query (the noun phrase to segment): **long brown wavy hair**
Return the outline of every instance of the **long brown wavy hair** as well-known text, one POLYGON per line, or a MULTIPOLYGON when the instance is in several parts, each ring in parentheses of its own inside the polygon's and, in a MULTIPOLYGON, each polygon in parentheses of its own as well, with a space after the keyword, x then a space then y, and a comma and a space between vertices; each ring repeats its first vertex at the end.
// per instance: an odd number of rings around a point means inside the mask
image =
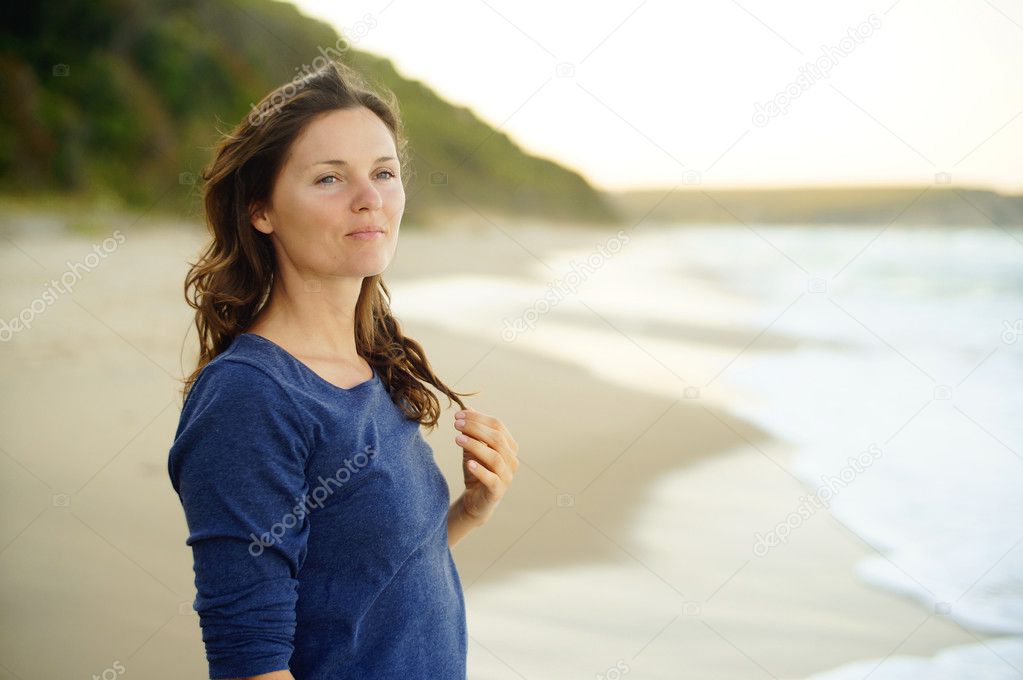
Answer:
MULTIPOLYGON (((215 149, 215 158, 201 173, 205 222, 211 238, 185 278, 185 300, 195 311, 194 323, 198 333, 200 349, 197 367, 185 381, 181 396, 184 401, 204 366, 229 346, 236 336, 246 331, 268 300, 275 277, 276 263, 272 240, 251 225, 249 206, 268 199, 291 144, 313 118, 328 111, 365 107, 377 115, 391 132, 399 158, 403 183, 407 183, 409 160, 403 127, 394 93, 383 87, 371 88, 357 71, 340 61, 328 61, 324 66, 271 91, 234 129, 223 135, 215 149)), ((424 385, 428 382, 464 409, 465 405, 459 397, 475 394, 452 392, 432 370, 421 345, 405 335, 390 309, 390 294, 380 275, 364 277, 355 310, 356 351, 378 370, 393 400, 408 417, 434 429, 440 416, 440 402, 424 385)))

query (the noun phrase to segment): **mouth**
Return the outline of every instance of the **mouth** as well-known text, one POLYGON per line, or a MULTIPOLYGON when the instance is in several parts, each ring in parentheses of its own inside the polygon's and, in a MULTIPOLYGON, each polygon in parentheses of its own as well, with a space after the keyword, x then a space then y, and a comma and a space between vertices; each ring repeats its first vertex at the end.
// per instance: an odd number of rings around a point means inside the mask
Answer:
POLYGON ((376 227, 364 227, 345 235, 348 237, 352 237, 361 240, 369 240, 382 237, 385 232, 382 228, 376 227))

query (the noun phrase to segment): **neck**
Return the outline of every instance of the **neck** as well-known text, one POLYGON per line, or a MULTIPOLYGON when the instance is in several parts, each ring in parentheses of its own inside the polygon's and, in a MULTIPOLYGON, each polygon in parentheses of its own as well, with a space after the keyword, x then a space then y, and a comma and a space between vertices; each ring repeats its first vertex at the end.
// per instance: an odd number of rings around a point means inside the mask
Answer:
POLYGON ((355 309, 362 283, 362 279, 334 279, 327 281, 298 282, 294 286, 278 278, 267 303, 247 330, 266 337, 291 350, 293 354, 329 360, 362 364, 355 338, 355 309))

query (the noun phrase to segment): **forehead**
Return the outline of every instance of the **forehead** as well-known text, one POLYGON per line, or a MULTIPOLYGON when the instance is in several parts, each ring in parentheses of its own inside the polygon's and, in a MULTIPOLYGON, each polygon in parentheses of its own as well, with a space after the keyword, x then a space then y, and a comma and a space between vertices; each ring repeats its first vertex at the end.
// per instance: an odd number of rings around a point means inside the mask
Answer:
POLYGON ((289 162, 297 165, 300 169, 324 159, 344 159, 353 165, 368 163, 381 156, 396 156, 394 142, 389 129, 381 119, 368 109, 360 107, 355 109, 336 110, 321 114, 308 123, 293 143, 289 155, 289 162))

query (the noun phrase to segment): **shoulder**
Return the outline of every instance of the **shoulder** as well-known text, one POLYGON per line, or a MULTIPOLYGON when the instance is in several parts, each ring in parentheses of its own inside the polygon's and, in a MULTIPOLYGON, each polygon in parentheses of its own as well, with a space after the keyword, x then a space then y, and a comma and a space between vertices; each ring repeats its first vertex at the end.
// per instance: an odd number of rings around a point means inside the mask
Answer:
POLYGON ((193 400, 206 401, 213 399, 224 399, 255 398, 276 400, 288 398, 288 390, 278 378, 274 376, 263 367, 243 357, 234 356, 224 353, 214 358, 201 369, 186 398, 186 406, 193 400))
POLYGON ((193 397, 200 398, 220 397, 233 395, 283 399, 289 391, 280 375, 275 373, 277 367, 270 365, 245 342, 243 336, 239 335, 220 353, 212 358, 199 372, 186 399, 186 406, 193 397))
POLYGON ((284 428, 303 433, 308 444, 306 417, 296 401, 292 388, 263 365, 242 355, 234 355, 230 350, 216 357, 203 367, 192 386, 183 406, 179 431, 199 421, 231 422, 250 431, 256 431, 270 427, 284 428))
POLYGON ((168 456, 168 471, 173 487, 180 494, 190 479, 193 488, 201 488, 204 477, 221 480, 222 485, 237 482, 245 487, 259 484, 249 476, 269 474, 268 470, 291 470, 299 476, 313 448, 313 431, 283 385, 259 366, 226 358, 222 359, 218 356, 203 368, 188 394, 168 456))

